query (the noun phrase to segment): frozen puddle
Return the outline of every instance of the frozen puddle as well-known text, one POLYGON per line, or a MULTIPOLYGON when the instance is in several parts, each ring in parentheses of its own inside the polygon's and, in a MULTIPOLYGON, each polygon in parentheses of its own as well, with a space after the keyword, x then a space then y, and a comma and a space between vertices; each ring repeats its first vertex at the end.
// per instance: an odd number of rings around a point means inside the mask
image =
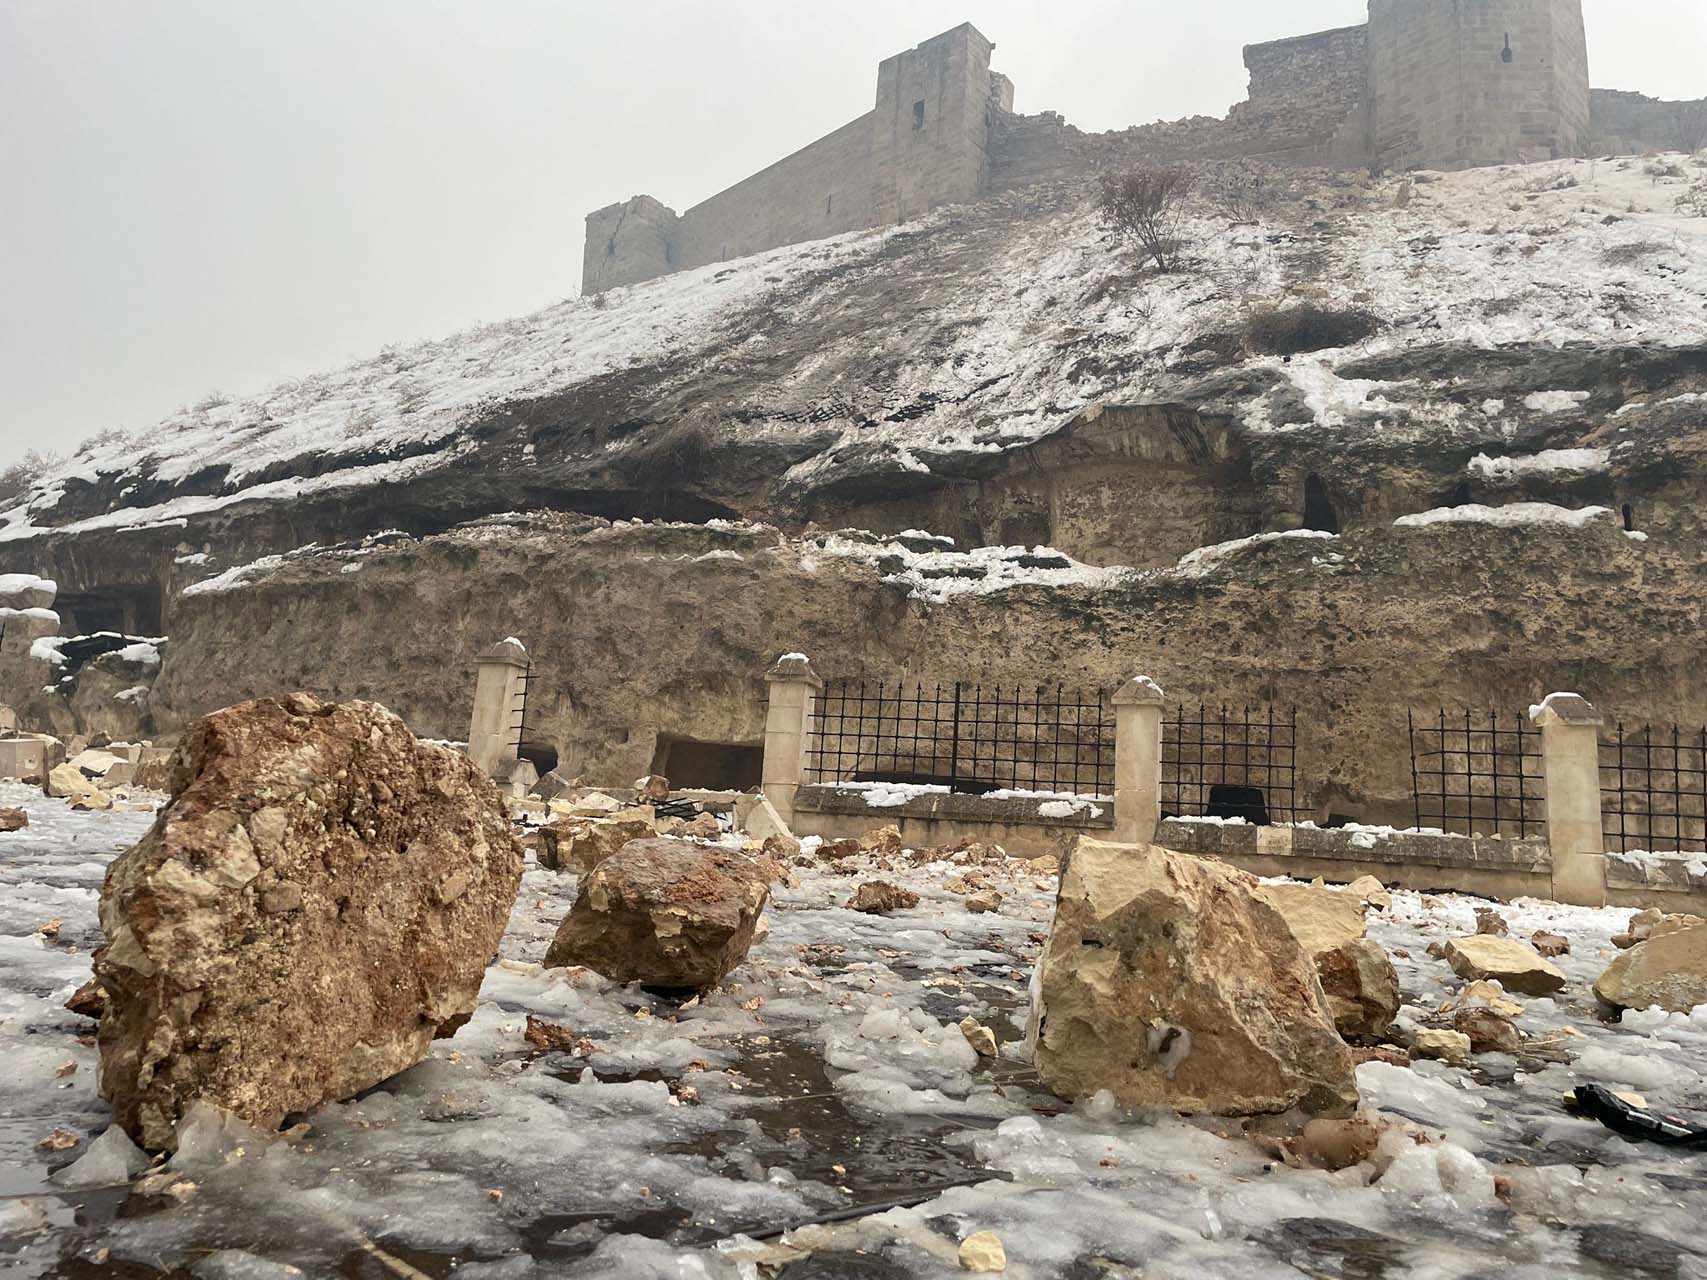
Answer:
MULTIPOLYGON (((941 884, 966 869, 942 864, 879 873, 922 894, 920 907, 885 919, 840 909, 860 880, 810 868, 775 896, 770 935, 725 989, 688 1006, 537 964, 572 899, 573 879, 531 868, 475 1019, 425 1063, 357 1099, 320 1110, 295 1142, 204 1136, 177 1156, 178 1189, 59 1191, 46 1180, 106 1127, 87 1023, 60 1006, 87 974, 103 867, 152 821, 146 813, 76 814, 23 788, 0 787, 0 804, 25 804, 33 824, 0 844, 0 1276, 278 1278, 284 1276, 523 1278, 557 1276, 721 1280, 955 1276, 957 1241, 977 1229, 1002 1235, 1012 1277, 1239 1277, 1550 1280, 1572 1277, 1707 1277, 1707 1165, 1701 1157, 1632 1145, 1561 1110, 1559 1096, 1581 1078, 1639 1091, 1658 1107, 1707 1109, 1707 1013, 1601 1021, 1589 991, 1628 915, 1527 902, 1503 909, 1516 936, 1550 926, 1572 939, 1561 998, 1526 1001, 1524 1057, 1481 1056, 1471 1073, 1433 1064, 1360 1068, 1365 1101, 1444 1137, 1369 1186, 1361 1169, 1334 1174, 1287 1169, 1210 1124, 1061 1103, 1038 1088, 1019 1043, 1025 987, 1051 909, 1052 886, 1017 866, 978 869, 1007 895, 1000 915, 972 915, 941 884), (523 1039, 529 1014, 568 1028, 585 1043, 579 1055, 536 1050, 523 1039), (955 1025, 969 1013, 996 1030, 1002 1056, 978 1061, 955 1025), (57 1127, 81 1137, 77 1149, 52 1155, 36 1144, 57 1127)), ((1394 953, 1411 1020, 1462 986, 1427 944, 1474 929, 1471 899, 1395 893, 1392 913, 1371 915, 1371 933, 1394 953)))

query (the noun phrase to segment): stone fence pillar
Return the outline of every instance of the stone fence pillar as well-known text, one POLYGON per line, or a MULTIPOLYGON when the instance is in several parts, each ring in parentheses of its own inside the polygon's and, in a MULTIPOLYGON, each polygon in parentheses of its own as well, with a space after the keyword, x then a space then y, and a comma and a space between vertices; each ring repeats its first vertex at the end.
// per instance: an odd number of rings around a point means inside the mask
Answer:
POLYGON ((1599 760, 1599 730, 1604 721, 1593 705, 1577 694, 1555 693, 1530 711, 1531 720, 1541 731, 1547 830, 1551 850, 1553 897, 1560 902, 1597 907, 1606 905, 1606 859, 1602 820, 1599 760))
POLYGON ((1116 721, 1115 752, 1115 842, 1122 844, 1148 844, 1153 841, 1160 822, 1161 770, 1161 724, 1165 698, 1162 689, 1152 680, 1140 675, 1129 682, 1113 696, 1116 721))
POLYGON ((804 654, 792 653, 782 657, 766 674, 768 698, 761 783, 761 791, 787 826, 793 825, 795 794, 804 777, 805 755, 810 736, 816 697, 824 685, 804 654))
POLYGON ((519 720, 525 704, 526 676, 531 661, 521 641, 510 637, 480 654, 468 742, 468 754, 488 776, 508 775, 508 765, 518 758, 519 720))

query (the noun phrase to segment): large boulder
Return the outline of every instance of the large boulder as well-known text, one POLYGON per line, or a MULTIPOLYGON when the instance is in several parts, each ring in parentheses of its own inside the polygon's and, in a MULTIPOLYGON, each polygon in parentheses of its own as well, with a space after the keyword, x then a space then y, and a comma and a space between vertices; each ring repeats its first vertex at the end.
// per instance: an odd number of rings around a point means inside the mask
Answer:
POLYGON ((1648 939, 1617 956, 1593 986, 1598 998, 1620 1008, 1646 1009, 1655 1006, 1673 1012, 1688 1012, 1698 1005, 1707 1004, 1707 924, 1655 932, 1648 939))
POLYGON ((1034 983, 1030 1037, 1040 1077, 1059 1096, 1082 1099, 1107 1088, 1123 1104, 1161 1106, 1188 1113, 1243 1115, 1283 1112, 1297 1105, 1320 1114, 1349 1114, 1358 1101, 1351 1056, 1335 1030, 1314 964, 1278 909, 1257 893, 1257 879, 1227 865, 1149 846, 1118 846, 1081 838, 1064 872, 1053 923, 1034 983))
POLYGON ((636 982, 659 988, 705 990, 715 987, 748 953, 776 869, 766 861, 718 847, 662 838, 628 842, 617 856, 603 860, 580 882, 576 903, 559 928, 544 960, 547 967, 583 966, 621 983, 636 982))
POLYGON ((538 832, 538 862, 544 868, 584 875, 632 841, 654 838, 657 834, 654 823, 643 819, 625 818, 608 820, 569 818, 544 827, 538 832))
POLYGON ((173 793, 143 841, 110 864, 99 908, 105 942, 94 956, 95 977, 108 996, 100 1027, 100 1086, 127 1131, 149 1148, 172 1148, 175 1121, 194 1100, 212 1102, 264 1130, 290 1114, 349 1096, 423 1060, 434 1036, 450 1033, 469 1017, 520 886, 521 854, 495 786, 460 751, 418 742, 401 719, 373 703, 333 705, 302 693, 247 702, 212 714, 188 728, 172 768, 173 793))
POLYGON ((1455 973, 1468 980, 1497 980, 1505 990, 1532 996, 1550 995, 1566 985, 1566 975, 1529 945, 1512 938, 1481 934, 1455 939, 1445 944, 1445 957, 1455 973))

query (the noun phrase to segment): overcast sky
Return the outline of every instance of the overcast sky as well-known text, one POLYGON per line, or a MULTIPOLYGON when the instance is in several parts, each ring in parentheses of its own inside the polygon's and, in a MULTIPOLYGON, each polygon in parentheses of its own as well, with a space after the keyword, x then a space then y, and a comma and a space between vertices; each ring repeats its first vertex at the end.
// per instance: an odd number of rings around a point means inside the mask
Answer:
MULTIPOLYGON (((997 44, 996 66, 1017 81, 1019 111, 1061 110, 1073 124, 1097 130, 1198 113, 1219 115, 1245 95, 1242 44, 1364 20, 1365 0, 876 0, 844 4, 775 0, 0 0, 0 463, 35 447, 64 451, 106 426, 143 426, 215 389, 238 395, 369 354, 384 344, 429 337, 537 309, 578 290, 585 213, 643 191, 681 210, 870 108, 878 60, 970 18, 997 44)), ((1707 5, 1701 0, 1586 0, 1594 84, 1676 98, 1707 95, 1707 5)))

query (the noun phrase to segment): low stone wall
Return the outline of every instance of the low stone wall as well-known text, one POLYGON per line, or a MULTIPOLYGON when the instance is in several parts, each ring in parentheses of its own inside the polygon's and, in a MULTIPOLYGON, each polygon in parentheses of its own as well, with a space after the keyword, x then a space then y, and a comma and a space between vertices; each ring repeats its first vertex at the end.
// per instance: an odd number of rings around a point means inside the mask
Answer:
POLYGON ((1524 896, 1551 897, 1552 858, 1546 839, 1475 838, 1411 832, 1275 827, 1168 820, 1161 823, 1156 842, 1173 850, 1220 858, 1255 874, 1346 883, 1368 874, 1387 884, 1420 891, 1454 891, 1505 899, 1524 896))
POLYGON ((1046 818, 1038 813, 1040 799, 994 799, 970 795, 933 794, 916 797, 899 806, 869 806, 865 792, 821 785, 800 787, 795 796, 793 829, 798 836, 817 835, 828 840, 860 836, 886 825, 897 825, 904 840, 914 847, 945 847, 967 839, 998 844, 1011 854, 1030 858, 1065 854, 1083 833, 1107 839, 1114 826, 1112 802, 1099 804, 1100 816, 1085 814, 1071 818, 1046 818))
POLYGON ((1619 906, 1656 907, 1662 910, 1707 915, 1707 858, 1674 857, 1664 858, 1646 857, 1635 859, 1614 853, 1606 858, 1607 902, 1619 906))

